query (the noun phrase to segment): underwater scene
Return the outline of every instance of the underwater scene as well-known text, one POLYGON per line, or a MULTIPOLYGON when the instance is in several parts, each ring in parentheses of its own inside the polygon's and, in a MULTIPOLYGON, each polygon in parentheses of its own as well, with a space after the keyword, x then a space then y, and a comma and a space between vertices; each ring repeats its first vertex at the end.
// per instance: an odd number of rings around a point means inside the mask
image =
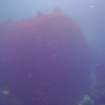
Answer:
POLYGON ((0 0, 0 105, 105 105, 105 1, 103 0, 0 0))

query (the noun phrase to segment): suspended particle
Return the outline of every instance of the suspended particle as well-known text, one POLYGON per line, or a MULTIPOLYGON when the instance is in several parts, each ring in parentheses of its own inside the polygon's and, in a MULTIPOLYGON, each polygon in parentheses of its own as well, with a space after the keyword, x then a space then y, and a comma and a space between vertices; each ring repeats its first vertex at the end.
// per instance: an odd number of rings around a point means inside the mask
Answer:
POLYGON ((92 4, 88 6, 90 7, 89 8, 93 9, 93 8, 97 7, 93 4, 92 4))

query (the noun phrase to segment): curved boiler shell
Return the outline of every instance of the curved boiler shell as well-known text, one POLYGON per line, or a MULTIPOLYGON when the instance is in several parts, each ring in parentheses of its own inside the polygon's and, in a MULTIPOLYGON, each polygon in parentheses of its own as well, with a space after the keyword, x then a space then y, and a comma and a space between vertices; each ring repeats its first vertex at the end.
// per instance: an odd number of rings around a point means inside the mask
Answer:
POLYGON ((35 19, 31 20, 15 22, 4 25, 4 32, 0 32, 4 35, 2 38, 2 42, 3 48, 1 47, 2 51, 1 58, 2 58, 1 62, 2 68, 2 74, 1 78, 2 80, 3 78, 4 82, 8 84, 13 94, 20 98, 23 102, 26 105, 71 105, 73 104, 80 99, 82 95, 86 93, 88 88, 88 82, 89 82, 88 78, 89 74, 88 59, 88 50, 87 45, 78 25, 70 18, 61 14, 53 13, 49 15, 36 16, 35 19))

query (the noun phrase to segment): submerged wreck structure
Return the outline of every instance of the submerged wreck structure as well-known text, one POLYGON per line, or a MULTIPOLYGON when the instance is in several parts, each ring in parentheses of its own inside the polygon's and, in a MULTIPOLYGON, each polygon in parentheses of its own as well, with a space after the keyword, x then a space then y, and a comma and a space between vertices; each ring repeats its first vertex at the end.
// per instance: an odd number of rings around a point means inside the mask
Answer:
POLYGON ((81 31, 79 26, 70 17, 66 16, 62 13, 57 11, 48 15, 39 15, 32 19, 24 21, 11 22, 2 26, 2 31, 0 30, 1 37, 2 41, 0 43, 1 43, 3 47, 0 46, 1 56, 0 63, 1 61, 0 81, 1 79, 4 84, 8 84, 8 86, 11 90, 11 91, 15 96, 20 98, 23 102, 21 102, 25 105, 73 105, 77 103, 82 97, 82 96, 88 92, 89 84, 89 62, 88 47, 84 37, 81 31))

